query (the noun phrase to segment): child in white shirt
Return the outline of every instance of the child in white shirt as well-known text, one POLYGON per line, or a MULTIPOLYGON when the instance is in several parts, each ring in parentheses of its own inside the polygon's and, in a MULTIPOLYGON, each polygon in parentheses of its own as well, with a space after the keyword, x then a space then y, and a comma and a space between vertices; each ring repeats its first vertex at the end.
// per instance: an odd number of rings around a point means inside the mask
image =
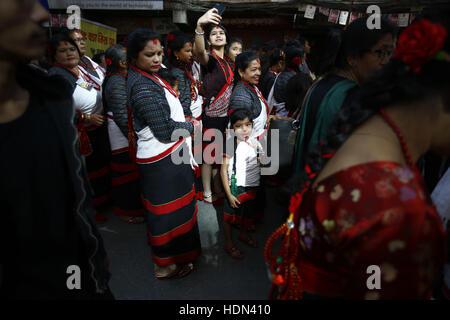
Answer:
POLYGON ((225 250, 229 255, 236 259, 241 259, 245 256, 234 244, 232 240, 231 225, 236 224, 240 225, 240 229, 239 240, 254 248, 258 247, 257 246, 256 240, 249 236, 247 228, 253 225, 253 219, 257 213, 257 203, 256 198, 259 191, 261 173, 259 160, 259 156, 262 152, 262 146, 255 138, 251 138, 253 127, 251 112, 241 109, 233 112, 230 117, 230 128, 233 129, 233 133, 226 143, 226 151, 223 157, 223 163, 221 167, 221 175, 224 188, 227 198, 224 207, 224 229, 226 241, 225 250))

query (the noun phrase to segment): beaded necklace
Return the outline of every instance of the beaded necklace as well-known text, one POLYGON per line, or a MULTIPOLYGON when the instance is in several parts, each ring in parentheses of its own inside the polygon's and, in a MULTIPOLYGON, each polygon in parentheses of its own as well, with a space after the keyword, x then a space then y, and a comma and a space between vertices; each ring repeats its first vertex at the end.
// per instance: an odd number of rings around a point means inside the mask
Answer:
POLYGON ((192 101, 196 101, 198 97, 197 91, 195 90, 196 86, 198 89, 200 85, 200 81, 196 80, 193 76, 192 72, 189 71, 188 68, 189 65, 185 65, 184 69, 179 66, 177 66, 177 68, 183 71, 187 75, 190 80, 190 85, 191 99, 192 101))
POLYGON ((389 117, 384 109, 385 108, 380 108, 380 114, 396 134, 400 142, 404 156, 405 156, 407 163, 410 168, 415 168, 415 166, 410 155, 409 150, 408 152, 406 141, 400 130, 393 120, 389 117))
POLYGON ((211 53, 214 58, 218 61, 220 66, 222 70, 226 81, 228 85, 231 85, 233 78, 234 75, 232 70, 229 64, 228 63, 224 63, 226 64, 226 68, 220 57, 212 50, 211 53))
POLYGON ((158 76, 157 74, 153 73, 151 74, 144 71, 130 64, 130 68, 139 73, 153 80, 157 83, 162 87, 168 90, 174 97, 178 98, 178 94, 175 91, 170 84, 163 79, 158 76))

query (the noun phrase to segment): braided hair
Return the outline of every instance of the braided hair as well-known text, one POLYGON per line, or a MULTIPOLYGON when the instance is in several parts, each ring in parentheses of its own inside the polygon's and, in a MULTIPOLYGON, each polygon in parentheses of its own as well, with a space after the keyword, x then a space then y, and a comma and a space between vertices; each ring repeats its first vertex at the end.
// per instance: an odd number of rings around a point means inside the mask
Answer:
POLYGON ((108 48, 105 53, 105 60, 107 65, 106 74, 117 73, 119 72, 120 67, 119 63, 122 62, 126 62, 127 57, 126 59, 125 47, 119 43, 108 48))

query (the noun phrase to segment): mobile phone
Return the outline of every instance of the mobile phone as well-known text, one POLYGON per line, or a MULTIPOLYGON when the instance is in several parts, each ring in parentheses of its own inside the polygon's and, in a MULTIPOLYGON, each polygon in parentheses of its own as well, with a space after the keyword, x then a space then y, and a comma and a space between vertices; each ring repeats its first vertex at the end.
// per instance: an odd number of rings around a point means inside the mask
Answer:
POLYGON ((222 16, 222 15, 226 8, 226 6, 222 4, 216 3, 214 7, 216 10, 217 8, 218 14, 218 15, 222 16))

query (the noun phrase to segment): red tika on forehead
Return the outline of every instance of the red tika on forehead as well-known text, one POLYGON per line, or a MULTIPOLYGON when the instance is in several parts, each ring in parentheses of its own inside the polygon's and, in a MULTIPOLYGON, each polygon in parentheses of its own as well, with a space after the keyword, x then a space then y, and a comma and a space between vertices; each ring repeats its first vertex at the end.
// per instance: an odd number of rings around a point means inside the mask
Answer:
POLYGON ((73 31, 78 34, 80 34, 82 33, 78 30, 73 31))
POLYGON ((259 65, 260 63, 260 59, 258 57, 256 60, 259 65))
POLYGON ((157 39, 153 39, 153 44, 156 45, 157 45, 158 41, 157 39))
POLYGON ((191 47, 192 47, 192 43, 188 42, 188 46, 191 47))
POLYGON ((68 45, 68 42, 66 41, 64 41, 64 45, 68 45))

